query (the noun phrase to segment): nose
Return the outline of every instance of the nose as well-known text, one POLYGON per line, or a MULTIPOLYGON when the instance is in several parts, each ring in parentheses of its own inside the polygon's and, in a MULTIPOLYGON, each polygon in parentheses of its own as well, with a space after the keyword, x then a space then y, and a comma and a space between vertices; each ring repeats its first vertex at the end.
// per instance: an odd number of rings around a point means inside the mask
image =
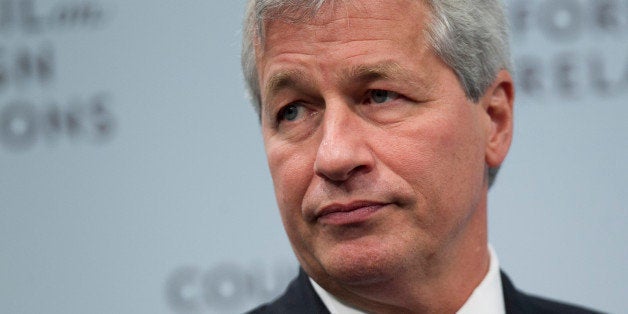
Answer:
POLYGON ((368 138, 369 134, 366 135, 361 118, 347 106, 341 106, 334 108, 328 105, 324 113, 322 124, 322 138, 318 148, 314 165, 314 170, 317 176, 336 183, 344 182, 356 174, 370 172, 374 166, 374 160, 372 152, 368 145, 368 138))

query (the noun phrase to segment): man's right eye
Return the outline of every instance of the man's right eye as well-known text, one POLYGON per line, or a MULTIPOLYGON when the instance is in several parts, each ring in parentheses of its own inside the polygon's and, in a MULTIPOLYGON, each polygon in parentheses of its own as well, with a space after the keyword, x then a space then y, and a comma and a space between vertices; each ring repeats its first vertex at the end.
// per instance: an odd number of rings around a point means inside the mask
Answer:
POLYGON ((294 121, 298 119, 303 115, 305 110, 304 106, 298 103, 293 103, 284 107, 278 112, 277 116, 277 120, 278 122, 285 121, 294 121))

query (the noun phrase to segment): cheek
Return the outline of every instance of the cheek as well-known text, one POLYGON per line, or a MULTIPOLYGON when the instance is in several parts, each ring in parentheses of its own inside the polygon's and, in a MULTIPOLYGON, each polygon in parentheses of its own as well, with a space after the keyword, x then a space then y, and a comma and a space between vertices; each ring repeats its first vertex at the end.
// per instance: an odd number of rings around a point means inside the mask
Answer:
POLYGON ((438 138, 440 145, 439 149, 437 162, 439 166, 439 171, 442 175, 444 179, 441 183, 443 188, 451 191, 451 194, 460 193, 465 193, 468 187, 482 186, 484 167, 484 151, 481 137, 478 129, 471 123, 467 124, 452 124, 449 129, 443 132, 438 138))
POLYGON ((409 127, 402 130, 398 130, 384 135, 380 140, 387 144, 378 146, 384 148, 381 154, 385 163, 394 167, 394 172, 398 173, 408 181, 431 185, 435 183, 433 178, 442 178, 444 168, 451 165, 451 159, 458 144, 452 131, 448 127, 449 121, 433 118, 429 120, 419 120, 408 123, 409 127))
POLYGON ((394 137, 389 134, 384 138, 387 142, 386 149, 380 154, 382 161, 412 186, 416 193, 422 194, 427 198, 445 196, 450 192, 460 192, 463 187, 469 185, 469 181, 481 180, 483 169, 483 153, 480 134, 471 119, 459 119, 469 113, 464 111, 453 115, 436 116, 428 120, 424 119, 411 122, 412 127, 404 130, 399 130, 394 137))
POLYGON ((304 151, 283 145, 274 145, 271 143, 266 143, 266 150, 269 167, 274 186, 276 198, 282 217, 285 219, 287 215, 301 214, 301 207, 304 195, 312 178, 313 170, 313 162, 304 151))
POLYGON ((434 169, 431 175, 434 192, 438 196, 442 213, 450 219, 443 219, 457 221, 469 215, 477 205, 481 198, 484 181, 484 175, 485 165, 482 132, 473 115, 466 111, 461 111, 457 117, 452 117, 445 126, 436 130, 429 139, 435 143, 433 157, 434 169))
POLYGON ((399 137, 389 140, 385 154, 380 154, 380 158, 387 166, 394 175, 399 177, 408 187, 415 196, 415 200, 417 207, 421 212, 420 214, 426 222, 433 222, 434 218, 429 208, 435 204, 442 195, 437 191, 443 190, 440 187, 445 179, 443 171, 447 161, 442 159, 446 157, 439 153, 443 145, 438 137, 426 133, 424 129, 421 133, 416 133, 414 136, 407 136, 399 137))
POLYGON ((307 239, 311 237, 309 229, 306 222, 303 218, 302 207, 304 196, 312 179, 313 173, 313 162, 303 150, 295 149, 294 147, 285 145, 274 145, 266 141, 266 152, 270 170, 274 186, 277 203, 284 228, 298 259, 301 261, 302 252, 310 252, 307 239))

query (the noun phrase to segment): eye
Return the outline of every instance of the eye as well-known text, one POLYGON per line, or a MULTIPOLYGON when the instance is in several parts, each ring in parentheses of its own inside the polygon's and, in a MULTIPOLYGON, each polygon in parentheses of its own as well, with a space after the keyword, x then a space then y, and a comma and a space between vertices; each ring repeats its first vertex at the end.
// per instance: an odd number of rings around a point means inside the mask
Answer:
POLYGON ((300 118, 303 114, 305 109, 303 105, 299 103, 292 103, 282 108, 281 108, 277 115, 277 120, 278 122, 285 121, 294 121, 300 118))
POLYGON ((374 89, 369 91, 369 99, 373 102, 377 104, 381 104, 399 98, 399 94, 391 91, 378 89, 374 89))

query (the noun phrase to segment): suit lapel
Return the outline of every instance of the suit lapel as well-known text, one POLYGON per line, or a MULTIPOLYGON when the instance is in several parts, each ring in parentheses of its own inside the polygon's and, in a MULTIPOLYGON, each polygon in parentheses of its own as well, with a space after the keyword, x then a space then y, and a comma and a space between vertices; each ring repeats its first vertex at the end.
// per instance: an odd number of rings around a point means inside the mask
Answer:
POLYGON ((292 313, 315 314, 330 314, 330 313, 312 286, 306 273, 301 268, 298 277, 291 282, 284 295, 270 306, 274 309, 273 313, 292 313))

